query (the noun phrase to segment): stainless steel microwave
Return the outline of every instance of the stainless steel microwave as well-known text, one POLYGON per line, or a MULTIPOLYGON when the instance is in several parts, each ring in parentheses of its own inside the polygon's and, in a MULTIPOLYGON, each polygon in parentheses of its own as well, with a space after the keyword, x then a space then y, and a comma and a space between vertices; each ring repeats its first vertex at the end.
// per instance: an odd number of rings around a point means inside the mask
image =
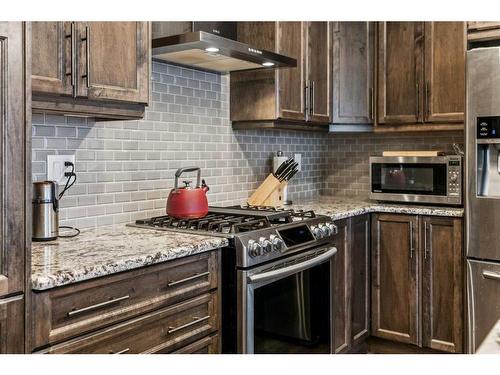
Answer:
POLYGON ((370 183, 371 187, 370 198, 375 200, 437 204, 462 205, 462 157, 458 155, 450 155, 448 156, 424 157, 370 157, 370 183))

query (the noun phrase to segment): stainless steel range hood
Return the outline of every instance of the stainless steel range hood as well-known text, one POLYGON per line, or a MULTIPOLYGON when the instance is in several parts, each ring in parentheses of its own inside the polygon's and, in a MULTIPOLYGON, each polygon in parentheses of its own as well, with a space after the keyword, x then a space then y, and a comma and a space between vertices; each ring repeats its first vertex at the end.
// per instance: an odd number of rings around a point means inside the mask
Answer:
POLYGON ((295 59, 269 51, 261 50, 240 42, 203 31, 197 31, 182 34, 153 39, 152 43, 153 51, 153 58, 169 62, 188 66, 199 69, 225 73, 233 71, 280 68, 287 67, 297 67, 297 62, 295 59))

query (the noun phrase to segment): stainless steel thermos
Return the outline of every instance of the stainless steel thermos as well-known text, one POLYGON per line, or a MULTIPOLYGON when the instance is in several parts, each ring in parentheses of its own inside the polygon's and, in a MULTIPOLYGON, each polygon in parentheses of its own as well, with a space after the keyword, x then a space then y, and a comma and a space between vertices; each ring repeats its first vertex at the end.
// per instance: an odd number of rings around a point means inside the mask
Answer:
POLYGON ((32 209, 33 216, 32 237, 33 241, 48 241, 57 239, 59 232, 59 225, 58 214, 59 210, 58 191, 58 186, 56 182, 52 181, 33 182, 32 209))

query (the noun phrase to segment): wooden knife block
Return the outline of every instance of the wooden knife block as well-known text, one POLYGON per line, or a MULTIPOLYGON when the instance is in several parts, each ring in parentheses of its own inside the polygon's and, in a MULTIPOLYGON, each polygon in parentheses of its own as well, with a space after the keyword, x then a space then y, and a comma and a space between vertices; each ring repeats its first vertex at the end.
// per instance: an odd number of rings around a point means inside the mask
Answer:
POLYGON ((254 206, 260 206, 279 207, 283 205, 283 197, 282 193, 283 189, 287 184, 287 181, 280 182, 273 174, 269 174, 262 184, 257 188, 247 201, 247 204, 254 206))

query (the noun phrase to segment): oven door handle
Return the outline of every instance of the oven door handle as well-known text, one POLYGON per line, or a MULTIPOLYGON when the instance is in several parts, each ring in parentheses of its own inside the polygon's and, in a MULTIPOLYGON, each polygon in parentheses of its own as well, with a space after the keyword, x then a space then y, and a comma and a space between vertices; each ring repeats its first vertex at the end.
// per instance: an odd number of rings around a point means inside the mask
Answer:
POLYGON ((282 278, 305 270, 311 268, 324 262, 331 258, 331 257, 337 253, 337 247, 332 246, 325 252, 320 255, 316 256, 315 258, 309 259, 303 262, 279 269, 274 270, 262 273, 259 273, 247 276, 247 283, 252 284, 269 281, 273 279, 282 278))

